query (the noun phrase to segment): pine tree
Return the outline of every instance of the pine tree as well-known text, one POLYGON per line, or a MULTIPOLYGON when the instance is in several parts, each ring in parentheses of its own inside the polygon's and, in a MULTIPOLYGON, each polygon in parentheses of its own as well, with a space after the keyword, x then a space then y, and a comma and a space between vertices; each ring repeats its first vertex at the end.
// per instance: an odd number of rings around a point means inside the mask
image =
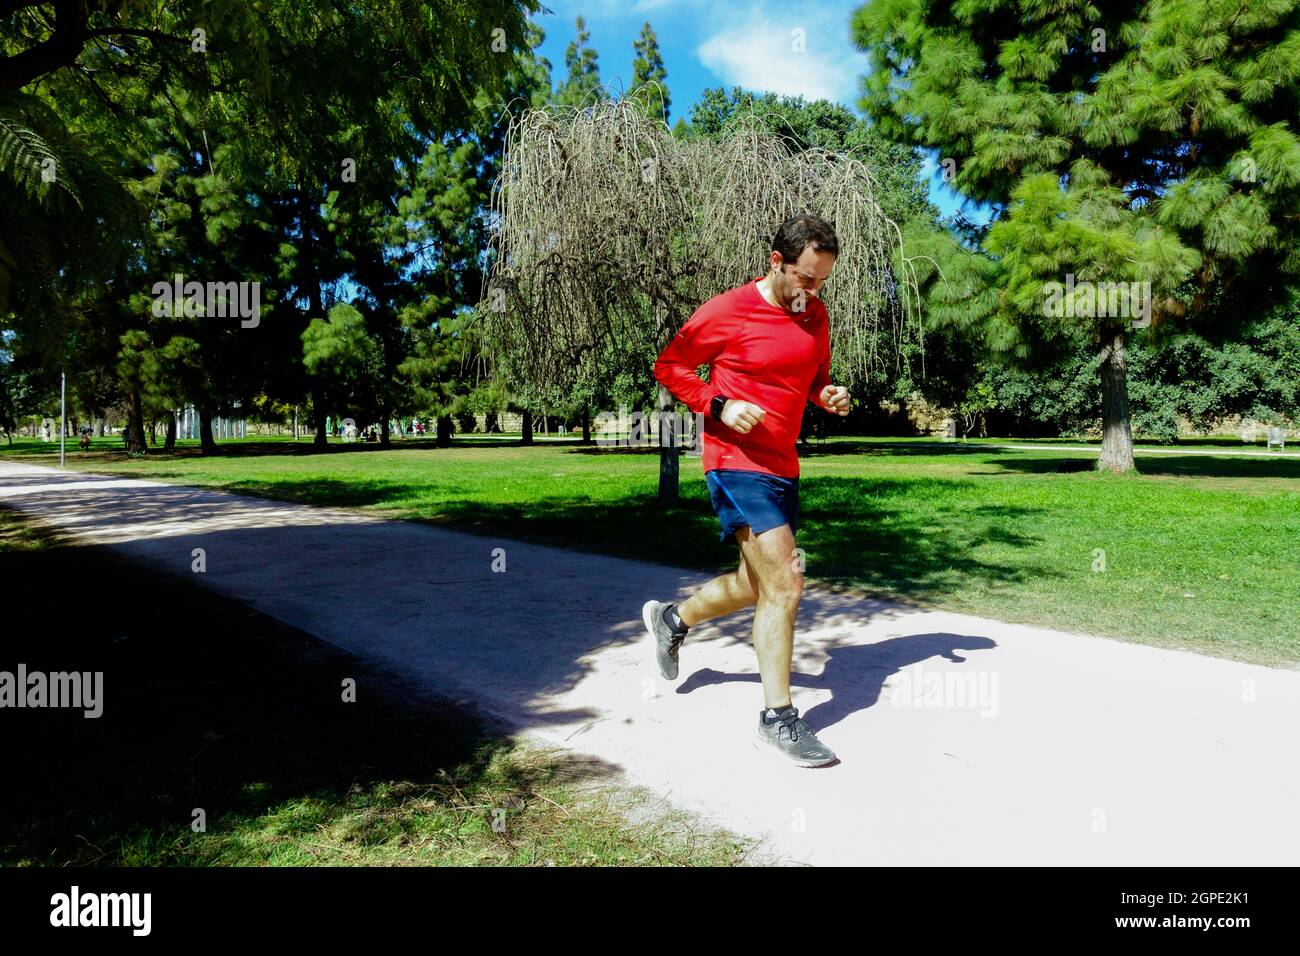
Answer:
POLYGON ((635 58, 633 64, 633 84, 627 95, 631 99, 643 107, 649 116, 667 121, 670 107, 670 97, 666 82, 666 71, 659 47, 657 37, 650 23, 646 22, 634 44, 635 58))
POLYGON ((556 93, 555 101, 562 105, 579 107, 590 104, 594 98, 600 95, 601 86, 597 51, 588 45, 591 39, 583 18, 580 14, 576 19, 577 36, 568 46, 565 53, 566 79, 556 93))
POLYGON ((1133 469, 1124 347, 1133 329, 1200 321, 1228 330, 1300 282, 1300 149, 1296 118, 1300 101, 1300 2, 1279 0, 1244 5, 1234 0, 1062 0, 1047 5, 1038 0, 871 0, 853 16, 853 37, 873 60, 862 105, 884 133, 900 142, 934 149, 955 188, 971 199, 993 204, 998 216, 983 245, 996 264, 987 330, 989 344, 1026 362, 1080 340, 1094 342, 1103 399, 1103 445, 1098 467, 1119 472, 1133 469), (1111 290, 1132 284, 1140 297, 1116 316, 1111 290))

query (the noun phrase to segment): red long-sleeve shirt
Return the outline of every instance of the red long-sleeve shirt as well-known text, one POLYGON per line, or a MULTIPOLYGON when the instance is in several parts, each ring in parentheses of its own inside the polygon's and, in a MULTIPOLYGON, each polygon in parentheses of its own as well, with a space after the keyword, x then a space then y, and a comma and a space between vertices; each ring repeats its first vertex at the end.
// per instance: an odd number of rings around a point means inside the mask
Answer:
POLYGON ((816 397, 830 381, 830 351, 827 314, 824 304, 815 296, 807 295, 804 313, 791 314, 763 299, 755 280, 710 299, 697 309, 654 364, 654 377, 693 412, 705 414, 703 471, 719 468, 757 471, 788 478, 799 477, 799 464, 796 445, 807 401, 820 405, 816 397), (709 406, 714 395, 748 401, 765 410, 765 418, 745 435, 711 417, 709 406), (700 365, 710 365, 710 382, 704 382, 695 372, 700 365))

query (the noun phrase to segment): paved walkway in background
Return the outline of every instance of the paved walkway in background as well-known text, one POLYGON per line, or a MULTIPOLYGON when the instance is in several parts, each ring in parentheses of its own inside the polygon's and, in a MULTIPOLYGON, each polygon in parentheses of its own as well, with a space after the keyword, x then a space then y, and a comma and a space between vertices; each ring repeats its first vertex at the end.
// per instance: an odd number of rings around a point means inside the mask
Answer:
POLYGON ((399 670, 429 692, 471 699, 531 737, 594 756, 711 823, 760 838, 787 860, 818 864, 1293 865, 1300 861, 1300 776, 1295 735, 1300 725, 1300 673, 830 593, 810 584, 799 611, 793 699, 841 761, 824 769, 800 769, 752 750, 749 740, 762 701, 747 612, 697 627, 683 647, 679 683, 659 679, 638 614, 645 599, 683 599, 709 575, 662 565, 181 486, 0 462, 0 503, 161 570, 190 575, 193 548, 206 550, 203 584, 365 658, 399 670), (497 548, 504 552, 505 573, 492 571, 497 548))

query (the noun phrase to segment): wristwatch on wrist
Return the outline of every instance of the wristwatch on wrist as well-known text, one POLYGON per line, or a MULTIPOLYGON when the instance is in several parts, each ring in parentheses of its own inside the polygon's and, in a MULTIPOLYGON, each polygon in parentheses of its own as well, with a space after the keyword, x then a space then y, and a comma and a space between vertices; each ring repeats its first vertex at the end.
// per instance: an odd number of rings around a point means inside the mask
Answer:
POLYGON ((713 397, 710 408, 710 415, 716 420, 721 421, 721 415, 726 403, 729 399, 721 394, 713 397))

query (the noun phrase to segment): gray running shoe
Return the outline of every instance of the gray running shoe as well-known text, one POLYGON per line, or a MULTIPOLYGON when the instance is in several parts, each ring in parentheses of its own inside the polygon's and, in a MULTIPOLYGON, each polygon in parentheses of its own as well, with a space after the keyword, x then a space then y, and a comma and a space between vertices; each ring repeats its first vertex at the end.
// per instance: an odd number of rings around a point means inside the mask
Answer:
POLYGON ((806 722, 800 717, 797 708, 791 707, 781 712, 780 719, 766 725, 761 715, 754 739, 754 747, 763 750, 770 749, 791 760, 800 767, 818 767, 837 760, 836 755, 818 739, 806 722))
POLYGON ((642 610, 643 622, 655 645, 657 662, 660 673, 667 680, 675 680, 678 675, 678 658, 680 646, 686 635, 685 631, 674 633, 663 618, 663 612, 667 604, 652 600, 645 603, 642 610))

